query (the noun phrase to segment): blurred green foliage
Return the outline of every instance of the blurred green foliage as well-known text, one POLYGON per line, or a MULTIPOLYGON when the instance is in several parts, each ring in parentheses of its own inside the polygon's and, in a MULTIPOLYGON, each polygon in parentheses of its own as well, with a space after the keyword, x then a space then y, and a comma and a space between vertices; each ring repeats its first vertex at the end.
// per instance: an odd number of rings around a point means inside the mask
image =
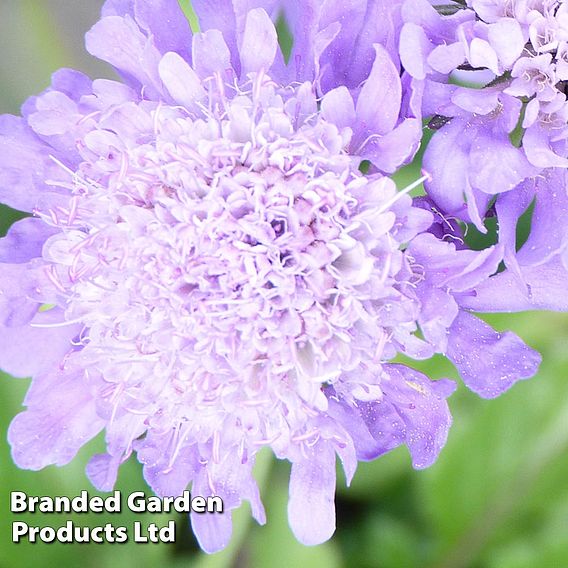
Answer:
MULTIPOLYGON (((34 495, 78 495, 84 488, 95 494, 83 473, 88 457, 104 447, 101 439, 91 442, 68 467, 50 467, 40 472, 20 471, 12 463, 5 436, 11 419, 20 409, 29 381, 0 376, 0 459, 0 568, 69 566, 138 568, 195 566, 205 568, 287 566, 379 568, 523 568, 568 566, 568 321, 563 314, 528 313, 487 318, 498 329, 512 328, 544 356, 539 376, 521 383, 499 399, 486 402, 461 387, 449 402, 455 419, 447 445, 437 463, 426 471, 413 471, 406 451, 402 448, 374 462, 361 464, 348 490, 339 471, 337 497, 338 529, 332 540, 312 549, 298 544, 290 532, 286 518, 288 464, 274 462, 268 453, 261 454, 256 472, 267 509, 268 523, 262 528, 251 522, 248 504, 235 514, 234 539, 226 551, 212 557, 199 552, 185 518, 161 514, 19 515, 9 514, 9 492, 15 490, 34 495), (135 519, 164 525, 171 517, 177 520, 177 544, 11 544, 11 523, 19 519, 41 526, 59 526, 69 519, 82 526, 112 524, 131 527, 135 519)), ((100 77, 101 65, 87 58, 80 47, 81 35, 97 16, 101 0, 70 3, 65 0, 2 0, 0 7, 0 34, 3 49, 0 61, 0 112, 16 112, 20 101, 47 86, 50 73, 61 65, 73 65, 100 77)), ((147 489, 139 465, 134 458, 122 467, 117 488, 125 494, 147 489)), ((418 366, 433 377, 456 376, 454 368, 440 357, 418 366)), ((4 208, 0 209, 0 232, 4 231, 19 215, 4 208)), ((409 169, 396 180, 402 188, 418 177, 418 169, 409 169)))

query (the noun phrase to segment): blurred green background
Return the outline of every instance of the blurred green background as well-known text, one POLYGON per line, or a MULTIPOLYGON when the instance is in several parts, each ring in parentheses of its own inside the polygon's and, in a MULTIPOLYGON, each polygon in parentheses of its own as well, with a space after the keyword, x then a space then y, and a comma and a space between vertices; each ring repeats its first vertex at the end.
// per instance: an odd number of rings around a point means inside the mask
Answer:
MULTIPOLYGON (((427 471, 412 471, 407 451, 402 448, 372 463, 362 463, 349 490, 339 473, 337 496, 337 532, 332 540, 318 547, 303 547, 294 540, 286 521, 288 464, 274 462, 268 454, 262 455, 257 468, 269 523, 263 528, 251 522, 247 504, 236 514, 234 537, 229 549, 212 557, 199 552, 185 518, 177 518, 177 544, 11 544, 11 523, 20 518, 38 526, 61 526, 69 517, 78 525, 103 525, 108 522, 130 527, 135 519, 164 525, 171 516, 125 513, 118 515, 10 515, 9 491, 24 491, 32 495, 76 495, 85 488, 94 494, 83 472, 89 456, 103 447, 100 439, 88 445, 71 465, 31 473, 14 467, 5 438, 9 422, 19 410, 29 381, 0 376, 0 568, 51 568, 55 566, 144 568, 152 566, 271 567, 353 567, 519 568, 568 567, 568 316, 561 314, 528 313, 487 317, 497 329, 512 329, 542 353, 544 361, 537 377, 520 383, 500 399, 485 402, 461 387, 449 401, 455 421, 448 442, 437 463, 427 471)), ((0 112, 18 113, 19 105, 29 96, 48 86, 50 73, 63 65, 80 69, 95 77, 112 75, 111 69, 87 56, 83 48, 83 34, 97 19, 102 0, 0 0, 0 112)), ((132 458, 122 469, 117 488, 125 494, 147 489, 137 462, 132 458)), ((456 376, 454 369, 440 358, 420 366, 433 377, 456 376)), ((0 235, 16 217, 6 208, 0 209, 0 235)))

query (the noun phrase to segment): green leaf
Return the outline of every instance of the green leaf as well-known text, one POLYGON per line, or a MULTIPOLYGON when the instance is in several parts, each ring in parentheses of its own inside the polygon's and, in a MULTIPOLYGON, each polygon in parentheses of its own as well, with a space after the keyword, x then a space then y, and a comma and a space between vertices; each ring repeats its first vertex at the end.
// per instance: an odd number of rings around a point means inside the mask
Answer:
POLYGON ((396 568, 420 566, 421 553, 419 536, 410 523, 398 516, 391 515, 379 510, 365 518, 363 523, 360 522, 359 535, 352 534, 351 542, 346 545, 349 549, 347 556, 349 560, 348 566, 360 568, 396 568))
POLYGON ((194 33, 198 33, 200 30, 199 22, 196 14, 193 8, 190 0, 179 0, 179 3, 189 22, 191 28, 194 33))
MULTIPOLYGON (((518 554, 520 541, 530 542, 534 527, 553 523, 556 506, 568 500, 568 461, 565 456, 568 449, 568 356, 565 345, 568 323, 563 315, 541 313, 487 318, 498 327, 506 327, 513 320, 517 332, 542 353, 544 361, 537 377, 520 383, 496 400, 480 401, 470 396, 470 412, 457 415, 448 443, 436 465, 416 478, 426 524, 432 540, 433 560, 431 566, 450 568, 477 566, 495 566, 494 558, 497 551, 511 559, 518 554)), ((558 554, 558 547, 551 547, 551 553, 558 554)))

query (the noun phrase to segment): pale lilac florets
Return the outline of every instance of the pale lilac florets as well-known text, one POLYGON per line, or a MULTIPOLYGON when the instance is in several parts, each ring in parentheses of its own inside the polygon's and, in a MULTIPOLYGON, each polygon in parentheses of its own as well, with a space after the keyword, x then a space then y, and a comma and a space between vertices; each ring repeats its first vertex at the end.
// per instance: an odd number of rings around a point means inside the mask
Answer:
MULTIPOLYGON (((509 271, 492 279, 488 289, 506 279, 516 292, 516 308, 523 309, 542 307, 565 310, 564 292, 548 293, 549 282, 566 280, 567 275, 559 258, 567 243, 563 228, 558 238, 546 238, 546 228, 537 227, 537 222, 552 215, 566 195, 566 171, 568 167, 568 103, 567 96, 568 4, 562 0, 511 1, 507 0, 471 0, 444 5, 423 0, 403 2, 400 49, 402 64, 413 77, 424 81, 424 114, 431 117, 429 124, 435 133, 425 152, 424 167, 433 174, 425 189, 438 210, 447 215, 475 225, 480 232, 488 232, 492 218, 497 217, 498 240, 503 246, 505 264, 509 271), (522 248, 518 245, 515 229, 523 213, 530 213, 531 203, 536 207, 531 230, 534 235, 522 248), (546 268, 557 275, 553 278, 537 269, 537 258, 550 258, 549 249, 555 249, 556 257, 546 268)), ((478 309, 502 309, 504 298, 497 293, 481 307, 481 292, 477 289, 474 303, 478 309)))
MULTIPOLYGON (((397 218, 390 208, 397 199, 394 183, 385 177, 366 178, 353 166, 357 163, 343 151, 347 135, 315 115, 297 128, 285 107, 296 108, 295 91, 277 92, 269 78, 259 73, 249 87, 230 100, 213 91, 208 109, 193 117, 184 109, 160 105, 124 108, 138 122, 137 136, 150 141, 133 146, 116 134, 95 129, 85 136, 83 154, 90 159, 80 166, 67 217, 50 212, 61 231, 44 244, 45 267, 60 292, 67 320, 83 323, 81 358, 107 379, 113 377, 114 388, 105 390, 103 399, 112 400, 112 416, 145 393, 146 385, 139 382, 139 376, 154 376, 163 383, 160 398, 143 409, 146 416, 161 411, 160 428, 178 428, 180 421, 191 423, 192 438, 203 443, 230 425, 247 441, 259 447, 285 435, 285 419, 294 405, 326 410, 327 400, 320 389, 366 361, 374 365, 396 353, 388 339, 407 325, 412 332, 417 308, 396 289, 397 275, 405 266, 397 233, 397 218), (240 412, 254 407, 256 427, 243 429, 240 412), (400 300, 401 306, 393 319, 392 304, 400 300)), ((309 413, 299 412, 289 427, 290 440, 304 436, 309 413)), ((370 393, 354 381, 353 398, 368 398, 370 393)), ((408 279, 417 278, 406 266, 408 279)))

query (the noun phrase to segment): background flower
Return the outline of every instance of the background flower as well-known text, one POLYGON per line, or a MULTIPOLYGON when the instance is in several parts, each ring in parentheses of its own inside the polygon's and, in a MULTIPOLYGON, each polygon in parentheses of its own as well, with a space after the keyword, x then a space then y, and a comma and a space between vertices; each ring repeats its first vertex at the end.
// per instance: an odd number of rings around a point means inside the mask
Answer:
POLYGON ((424 166, 438 173, 425 185, 428 195, 442 215, 472 224, 481 233, 490 233, 493 227, 502 246, 506 270, 497 278, 483 284, 464 305, 481 311, 528 309, 564 310, 566 303, 563 283, 567 277, 565 253, 567 241, 563 222, 550 224, 555 215, 564 216, 566 209, 566 111, 568 107, 564 83, 566 42, 566 4, 560 1, 515 3, 500 0, 492 2, 459 2, 444 6, 420 0, 404 2, 401 11, 402 25, 400 49, 402 64, 413 78, 424 82, 423 111, 434 134, 425 152, 424 166), (531 219, 528 242, 520 238, 523 216, 531 219), (510 291, 500 301, 494 293, 501 285, 510 291))

